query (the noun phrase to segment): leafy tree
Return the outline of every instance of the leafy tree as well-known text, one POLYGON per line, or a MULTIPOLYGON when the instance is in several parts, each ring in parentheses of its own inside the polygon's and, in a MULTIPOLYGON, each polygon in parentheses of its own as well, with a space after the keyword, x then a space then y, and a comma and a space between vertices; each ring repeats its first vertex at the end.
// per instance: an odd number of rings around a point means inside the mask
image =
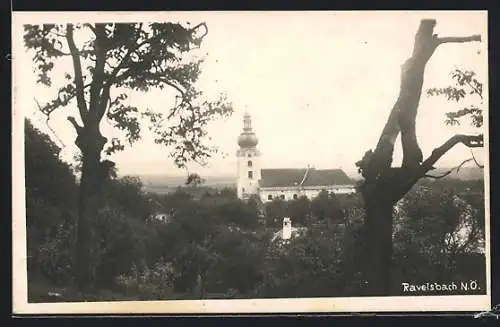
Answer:
POLYGON ((146 267, 146 269, 139 270, 134 266, 130 274, 123 274, 117 277, 117 283, 124 293, 132 295, 142 300, 159 300, 172 298, 173 294, 173 282, 177 276, 175 270, 170 262, 166 262, 161 258, 150 267, 146 267))
POLYGON ((189 186, 196 187, 199 185, 203 184, 205 181, 205 180, 201 178, 202 177, 195 173, 191 174, 188 175, 188 176, 185 184, 189 186))
POLYGON ((76 219, 74 214, 77 201, 77 187, 70 166, 59 158, 60 148, 51 140, 49 136, 41 132, 33 126, 29 120, 25 118, 25 175, 27 232, 28 276, 30 280, 39 274, 53 283, 66 283, 70 281, 72 276, 74 227, 76 219))
POLYGON ((143 240, 144 233, 140 233, 145 227, 143 222, 130 215, 125 211, 115 207, 108 206, 99 210, 93 228, 95 235, 96 244, 92 248, 92 261, 95 270, 96 286, 100 288, 110 287, 114 282, 115 278, 121 274, 129 272, 133 266, 146 256, 143 240))
POLYGON ((481 213, 463 198, 465 186, 458 180, 455 186, 444 185, 444 191, 441 187, 429 188, 422 185, 417 185, 406 195, 400 204, 396 220, 396 226, 394 238, 395 259, 393 264, 396 274, 394 282, 395 292, 400 289, 401 281, 410 281, 437 280, 441 279, 452 280, 469 279, 484 280, 484 269, 477 269, 478 264, 485 265, 485 257, 482 263, 476 260, 481 256, 481 250, 484 246, 484 239, 481 213), (468 269, 464 262, 477 261, 474 269, 468 269))
POLYGON ((245 292, 249 290, 259 275, 260 242, 256 238, 255 230, 258 225, 257 213, 251 205, 238 199, 234 191, 218 192, 207 192, 199 200, 181 191, 166 195, 163 201, 165 211, 172 214, 172 218, 169 223, 158 226, 161 243, 160 256, 172 264, 177 276, 173 284, 175 292, 190 292, 189 298, 205 298, 208 292, 225 293, 230 287, 240 292, 245 292))
POLYGON ((233 297, 238 295, 244 297, 256 287, 263 277, 262 272, 265 268, 265 264, 264 257, 267 250, 267 244, 265 236, 254 233, 249 233, 242 230, 226 229, 221 233, 217 239, 216 246, 223 260, 214 268, 213 274, 209 285, 211 292, 222 293, 227 293, 230 289, 234 290, 233 297))
POLYGON ((130 176, 126 176, 110 181, 103 186, 103 196, 105 199, 107 204, 115 208, 119 208, 136 219, 144 221, 149 216, 152 214, 152 206, 142 189, 143 187, 142 181, 138 177, 130 176))
MULTIPOLYGON (((175 290, 180 291, 190 290, 194 294, 196 291, 197 280, 200 276, 205 284, 205 277, 216 262, 218 258, 217 252, 213 250, 213 241, 217 233, 220 217, 213 214, 213 210, 207 210, 203 202, 197 201, 190 195, 181 191, 165 196, 165 210, 171 214, 172 218, 171 222, 159 229, 160 237, 162 241, 162 249, 161 256, 168 262, 172 262, 175 269, 179 274, 179 277, 175 280, 174 285, 175 290)), ((202 290, 198 290, 197 296, 202 296, 202 290)))
POLYGON ((334 193, 330 193, 326 191, 321 191, 318 196, 313 199, 311 203, 311 212, 313 216, 317 219, 322 220, 326 220, 335 221, 339 222, 343 220, 344 216, 341 205, 338 199, 334 193))
POLYGON ((150 126, 156 137, 155 142, 172 148, 172 156, 179 167, 185 166, 188 161, 203 162, 216 150, 205 143, 206 125, 215 118, 228 115, 233 111, 223 97, 213 102, 201 101, 203 94, 194 85, 200 73, 201 60, 188 60, 188 55, 198 48, 208 31, 206 24, 202 23, 190 28, 177 23, 166 22, 162 23, 106 23, 24 25, 24 42, 26 47, 35 53, 33 60, 39 83, 50 87, 52 83, 50 73, 59 64, 64 63, 66 58, 70 58, 74 70, 64 73, 66 85, 60 87, 54 100, 41 107, 41 111, 48 116, 54 111, 67 106, 76 99, 79 120, 69 115, 68 119, 77 133, 75 143, 81 151, 82 159, 77 243, 76 270, 78 287, 82 290, 88 290, 93 284, 89 244, 93 242, 91 229, 92 219, 98 215, 101 186, 115 164, 106 160, 101 162, 101 155, 104 150, 108 155, 125 148, 123 144, 117 137, 109 140, 102 135, 100 125, 105 116, 118 129, 125 132, 125 137, 130 145, 141 138, 141 117, 149 118, 150 126), (127 103, 127 93, 131 91, 147 92, 153 89, 167 89, 177 93, 177 104, 158 113, 146 108, 137 108, 127 103))
POLYGON ((29 120, 25 118, 25 176, 27 197, 30 196, 40 198, 42 197, 52 205, 59 206, 64 206, 67 208, 74 208, 76 204, 76 198, 77 190, 75 178, 70 168, 70 165, 64 162, 60 158, 60 153, 61 149, 51 140, 49 136, 41 132, 33 126, 29 120))
POLYGON ((280 199, 275 199, 265 204, 266 220, 266 226, 271 227, 277 227, 281 226, 282 221, 285 216, 286 218, 287 212, 287 203, 280 199))
POLYGON ((305 225, 307 220, 308 220, 311 213, 311 202, 306 196, 302 196, 298 198, 288 202, 287 209, 287 214, 291 219, 294 224, 305 225))
MULTIPOLYGON (((416 137, 416 117, 421 96, 425 67, 435 50, 441 45, 447 43, 461 43, 475 41, 481 41, 481 36, 477 35, 468 37, 439 37, 433 33, 436 21, 432 19, 425 19, 421 21, 415 37, 414 48, 410 58, 402 65, 400 93, 380 137, 376 149, 367 151, 362 159, 355 164, 364 178, 364 182, 360 187, 365 205, 366 216, 365 225, 366 251, 367 249, 365 273, 371 295, 381 296, 390 294, 391 283, 392 238, 393 232, 393 212, 394 206, 413 186, 418 180, 434 169, 433 165, 455 145, 461 143, 470 148, 483 147, 483 135, 456 135, 434 150, 428 158, 423 161, 423 156, 416 137), (394 144, 400 132, 403 151, 403 159, 401 167, 391 167, 394 149, 394 144)), ((475 92, 481 94, 482 88, 476 88, 475 92)), ((459 96, 466 96, 461 92, 459 96)), ((475 111, 469 114, 479 113, 475 111)))
POLYGON ((271 246, 266 253, 262 280, 254 291, 253 297, 275 298, 280 297, 310 297, 359 296, 362 283, 356 261, 352 258, 358 258, 354 253, 356 248, 352 238, 357 237, 355 234, 356 228, 343 229, 340 225, 325 222, 309 228, 303 237, 292 239, 290 243, 282 247, 271 246))
POLYGON ((107 205, 99 210, 93 228, 95 235, 95 241, 93 264, 96 268, 96 282, 98 287, 105 288, 113 284, 117 276, 127 274, 134 268, 139 272, 152 266, 162 257, 159 248, 161 243, 156 225, 149 222, 147 218, 152 214, 154 209, 149 197, 142 190, 142 183, 139 178, 131 176, 125 176, 105 183, 103 193, 107 205))

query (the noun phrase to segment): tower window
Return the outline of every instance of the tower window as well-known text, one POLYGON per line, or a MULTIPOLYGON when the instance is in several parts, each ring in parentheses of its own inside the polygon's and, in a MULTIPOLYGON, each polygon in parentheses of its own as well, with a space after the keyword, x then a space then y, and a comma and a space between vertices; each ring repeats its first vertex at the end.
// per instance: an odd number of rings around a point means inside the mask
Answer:
POLYGON ((268 200, 272 200, 272 195, 268 195, 268 200))
POLYGON ((253 156, 249 153, 248 152, 248 157, 251 158, 253 156))
POLYGON ((242 188, 242 192, 244 193, 245 192, 245 188, 242 188))
POLYGON ((280 195, 281 200, 285 200, 285 195, 283 194, 280 195))
POLYGON ((248 164, 248 167, 252 167, 252 163, 253 164, 251 160, 249 160, 247 164, 248 164))
POLYGON ((293 194, 293 199, 297 199, 298 197, 298 195, 297 194, 293 194))
POLYGON ((248 177, 249 179, 253 179, 253 171, 248 171, 248 177))

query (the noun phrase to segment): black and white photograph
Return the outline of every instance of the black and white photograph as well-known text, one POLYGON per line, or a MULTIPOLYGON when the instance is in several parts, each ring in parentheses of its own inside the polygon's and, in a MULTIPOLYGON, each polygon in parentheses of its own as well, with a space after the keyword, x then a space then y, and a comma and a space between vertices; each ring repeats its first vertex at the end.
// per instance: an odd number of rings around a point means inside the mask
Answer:
POLYGON ((490 270, 488 104, 488 44, 487 11, 188 11, 178 12, 12 12, 13 128, 13 309, 15 313, 83 313, 106 314, 135 313, 239 313, 449 311, 490 310, 490 270))

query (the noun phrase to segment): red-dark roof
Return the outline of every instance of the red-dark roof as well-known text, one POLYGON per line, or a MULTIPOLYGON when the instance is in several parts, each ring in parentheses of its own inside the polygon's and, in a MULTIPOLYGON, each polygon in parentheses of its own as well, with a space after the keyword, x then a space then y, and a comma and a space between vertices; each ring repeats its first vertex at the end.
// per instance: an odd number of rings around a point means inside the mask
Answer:
POLYGON ((305 168, 301 169, 261 169, 261 176, 260 187, 285 187, 298 186, 302 181, 307 170, 307 175, 305 180, 301 186, 319 186, 342 185, 354 185, 354 181, 349 178, 341 169, 336 169, 320 170, 312 168, 305 168))

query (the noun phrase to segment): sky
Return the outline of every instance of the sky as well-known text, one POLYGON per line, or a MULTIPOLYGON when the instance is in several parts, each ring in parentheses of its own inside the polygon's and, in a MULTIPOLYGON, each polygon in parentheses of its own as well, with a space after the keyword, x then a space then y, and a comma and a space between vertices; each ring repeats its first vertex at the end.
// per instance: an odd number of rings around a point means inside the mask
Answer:
MULTIPOLYGON (((43 131, 53 135, 45 124, 45 118, 37 112, 35 98, 42 104, 57 95, 57 89, 37 85, 31 62, 32 54, 24 51, 22 43, 22 23, 78 21, 150 21, 173 20, 195 24, 205 21, 209 29, 199 52, 206 57, 198 84, 207 100, 225 92, 235 111, 230 118, 209 125, 209 135, 225 156, 215 156, 206 167, 191 165, 189 170, 204 175, 236 175, 237 138, 243 127, 243 115, 246 110, 251 114, 253 127, 259 139, 258 147, 262 153, 262 168, 302 168, 308 165, 328 169, 341 168, 348 172, 356 171, 355 164, 367 150, 374 148, 399 92, 400 68, 412 51, 414 36, 421 18, 434 18, 438 21, 434 32, 441 36, 465 36, 481 34, 484 42, 441 45, 427 64, 424 88, 450 86, 452 69, 457 68, 475 71, 484 84, 483 98, 487 99, 487 17, 485 12, 345 12, 214 12, 152 13, 60 14, 15 14, 13 19, 14 105, 15 114, 28 117, 43 131)), ((429 98, 423 94, 417 119, 417 136, 425 157, 455 133, 479 133, 466 123, 457 128, 444 125, 445 112, 458 109, 458 105, 441 98, 429 98)), ((175 167, 167 149, 154 143, 146 129, 142 141, 109 158, 116 162, 120 174, 151 174, 182 175, 186 172, 175 167)), ((76 134, 65 117, 77 112, 74 104, 52 115, 50 125, 64 145, 62 155, 69 161, 77 150, 73 142, 76 134)), ((130 94, 130 102, 157 109, 164 108, 172 95, 164 90, 145 94, 130 94)), ((470 157, 470 150, 459 144, 442 158, 436 166, 451 167, 470 157)), ((71 62, 61 62, 54 74, 72 70, 71 62)), ((484 162, 487 150, 475 149, 474 153, 479 162, 484 162)), ((102 127, 103 133, 109 139, 117 133, 104 123, 102 127)), ((400 143, 396 143, 395 162, 401 161, 400 143)))

